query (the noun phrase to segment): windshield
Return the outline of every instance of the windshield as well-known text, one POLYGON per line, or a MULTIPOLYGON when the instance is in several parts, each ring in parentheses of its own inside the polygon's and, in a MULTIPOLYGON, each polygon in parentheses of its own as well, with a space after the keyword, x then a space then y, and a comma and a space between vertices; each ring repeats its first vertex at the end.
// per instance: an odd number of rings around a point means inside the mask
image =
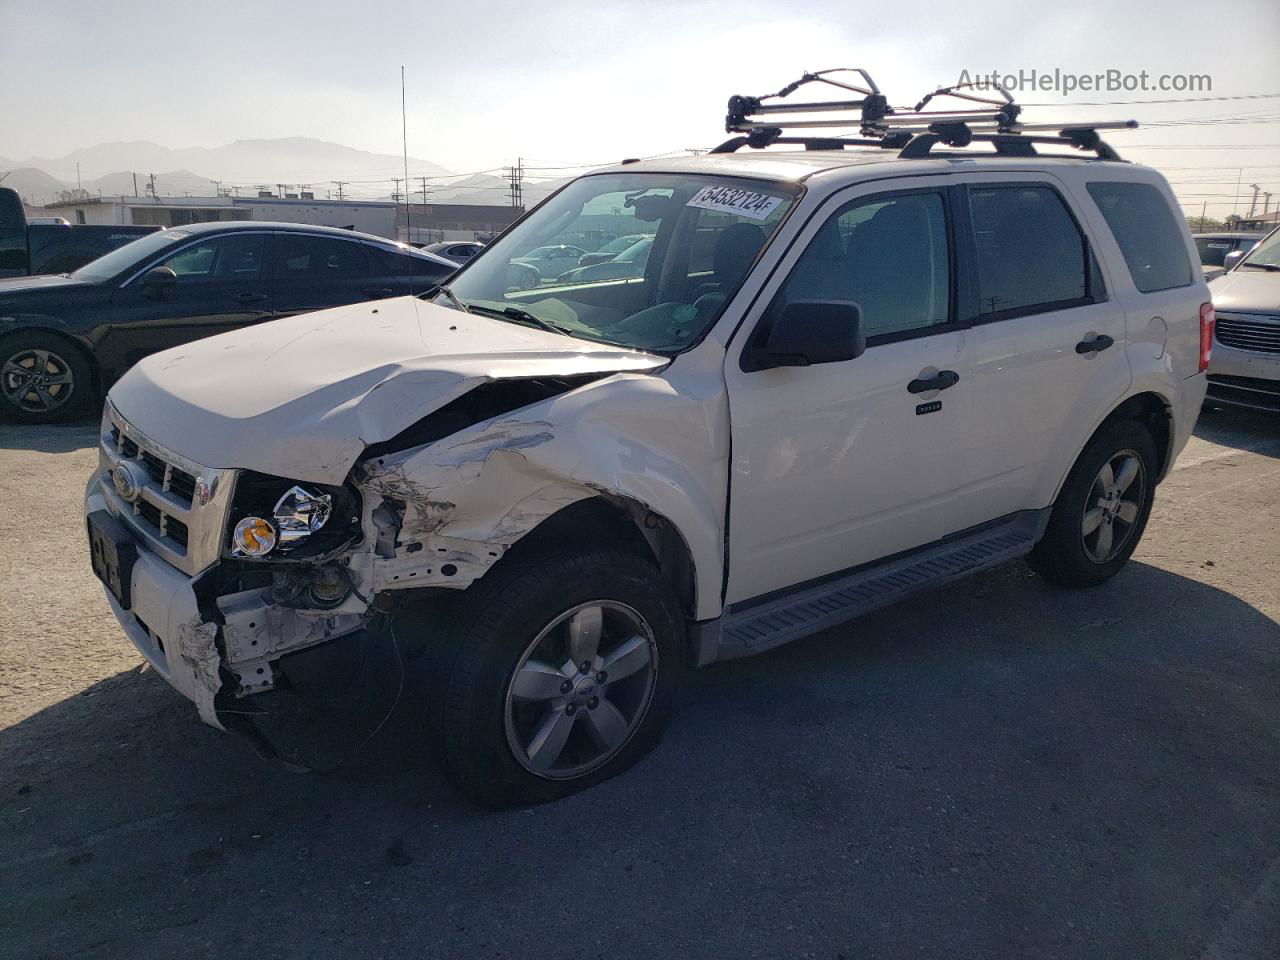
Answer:
POLYGON ((1195 241, 1202 266, 1222 266, 1227 254, 1237 247, 1237 241, 1232 238, 1219 238, 1197 237, 1195 241))
POLYGON ((691 175, 626 173, 583 177, 552 197, 470 263, 449 286, 454 300, 441 293, 441 305, 460 305, 518 323, 555 329, 573 336, 652 352, 679 352, 698 340, 717 318, 798 196, 799 187, 770 181, 691 175))
POLYGON ((1270 234, 1264 239, 1241 261, 1241 265, 1252 265, 1256 266, 1273 265, 1280 265, 1280 228, 1270 234))
POLYGON ((177 230, 170 230, 148 234, 114 250, 81 267, 70 275, 78 279, 101 280, 109 279, 144 261, 176 241, 191 236, 188 232, 177 230))

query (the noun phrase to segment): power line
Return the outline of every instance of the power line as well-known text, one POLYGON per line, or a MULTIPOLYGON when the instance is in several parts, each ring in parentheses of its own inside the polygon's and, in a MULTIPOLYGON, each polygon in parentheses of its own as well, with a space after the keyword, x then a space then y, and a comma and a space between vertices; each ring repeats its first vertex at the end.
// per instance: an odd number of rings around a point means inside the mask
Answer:
POLYGON ((1267 93, 1265 94, 1159 99, 1096 101, 1070 101, 1048 102, 1022 103, 1022 106, 1050 107, 1059 106, 1098 106, 1183 103, 1232 101, 1264 99, 1280 99, 1280 93, 1267 93))

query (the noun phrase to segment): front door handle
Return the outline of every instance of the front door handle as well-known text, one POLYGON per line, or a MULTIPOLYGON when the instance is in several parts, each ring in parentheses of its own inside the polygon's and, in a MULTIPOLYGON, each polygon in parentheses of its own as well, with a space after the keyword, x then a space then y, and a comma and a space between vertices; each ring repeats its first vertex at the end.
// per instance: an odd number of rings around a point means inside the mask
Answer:
POLYGON ((907 387, 908 391, 913 394, 917 394, 935 390, 945 390, 955 385, 960 379, 956 372, 949 370, 942 370, 930 378, 924 379, 918 378, 911 381, 907 387))
POLYGON ((246 292, 238 295, 234 298, 239 302, 244 304, 260 302, 267 299, 267 295, 259 293, 250 293, 246 292))
POLYGON ((368 288, 361 291, 365 296, 371 298, 381 298, 390 297, 394 291, 390 288, 368 288))
POLYGON ((1078 354, 1087 355, 1098 353, 1114 345, 1115 341, 1112 337, 1104 334, 1100 334, 1093 337, 1083 340, 1076 344, 1075 350, 1078 354))

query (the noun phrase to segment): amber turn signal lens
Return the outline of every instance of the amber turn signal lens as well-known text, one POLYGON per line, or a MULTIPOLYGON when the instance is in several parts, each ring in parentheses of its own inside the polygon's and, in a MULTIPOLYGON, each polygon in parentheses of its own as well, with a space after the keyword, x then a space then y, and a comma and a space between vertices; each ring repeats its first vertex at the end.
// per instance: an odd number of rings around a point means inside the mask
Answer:
POLYGON ((246 517, 237 523, 234 529, 232 538, 233 552, 246 557, 262 557, 269 553, 277 545, 277 533, 272 524, 265 519, 258 517, 246 517))

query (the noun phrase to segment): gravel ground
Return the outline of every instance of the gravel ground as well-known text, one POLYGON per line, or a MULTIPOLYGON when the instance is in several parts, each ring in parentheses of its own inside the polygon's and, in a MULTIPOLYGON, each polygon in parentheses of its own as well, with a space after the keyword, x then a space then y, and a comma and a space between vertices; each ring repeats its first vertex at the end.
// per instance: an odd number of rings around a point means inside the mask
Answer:
POLYGON ((245 741, 200 726, 191 708, 145 669, 115 624, 88 567, 80 511, 81 487, 94 462, 92 427, 0 429, 0 956, 17 958, 612 957, 1276 958, 1280 922, 1280 419, 1209 413, 1159 496, 1146 539, 1126 571, 1101 589, 1077 593, 1049 588, 1016 563, 755 659, 715 666, 692 677, 664 746, 627 774, 583 795, 541 808, 483 815, 464 804, 439 777, 421 740, 418 705, 406 701, 377 737, 331 774, 298 775, 254 756, 245 741))

